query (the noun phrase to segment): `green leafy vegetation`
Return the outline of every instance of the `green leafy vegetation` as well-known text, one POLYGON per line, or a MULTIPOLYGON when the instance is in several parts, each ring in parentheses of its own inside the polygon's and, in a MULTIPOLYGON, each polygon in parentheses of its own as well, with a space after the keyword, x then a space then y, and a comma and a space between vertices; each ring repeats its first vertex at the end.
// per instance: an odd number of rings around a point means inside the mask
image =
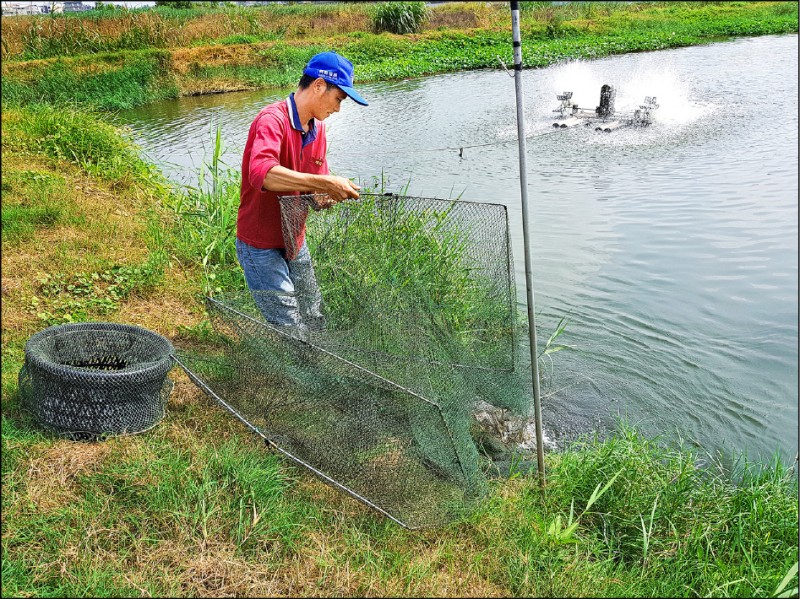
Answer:
POLYGON ((235 241, 235 231, 241 181, 241 176, 238 170, 229 167, 220 160, 223 150, 220 130, 218 126, 214 134, 213 154, 210 162, 201 168, 197 187, 188 187, 171 195, 170 207, 178 218, 175 234, 176 255, 182 260, 195 261, 199 258, 203 269, 203 286, 205 293, 213 293, 228 289, 243 289, 245 284, 236 256, 235 241))
POLYGON ((426 8, 424 2, 383 2, 376 5, 373 23, 376 32, 388 32, 398 34, 416 33, 420 31, 426 18, 426 8))
POLYGON ((35 105, 8 112, 8 117, 2 122, 8 141, 4 141, 4 150, 25 153, 40 153, 55 159, 68 161, 82 168, 88 173, 105 180, 115 181, 120 183, 145 180, 155 183, 158 178, 155 167, 143 161, 133 143, 99 115, 68 105, 53 106, 49 105, 35 105))
MULTIPOLYGON (((637 434, 628 424, 622 424, 616 434, 603 442, 595 438, 582 439, 554 457, 548 473, 548 490, 543 494, 535 493, 527 481, 521 483, 532 492, 520 494, 510 506, 490 505, 473 521, 494 520, 487 530, 513 530, 503 547, 501 560, 509 565, 502 578, 516 596, 690 596, 773 596, 796 563, 797 509, 797 474, 776 459, 772 464, 757 465, 741 458, 730 472, 714 461, 708 463, 686 448, 671 448, 637 434), (586 583, 593 580, 597 586, 593 589, 586 583), (579 581, 573 577, 580 570, 579 581)), ((478 542, 490 542, 485 536, 478 542)))
POLYGON ((442 529, 407 532, 344 499, 297 484, 297 472, 250 438, 221 432, 184 407, 172 416, 197 430, 161 426, 147 434, 83 447, 47 439, 20 421, 3 417, 4 594, 73 595, 80 590, 93 594, 207 595, 213 587, 231 594, 269 595, 269 581, 276 578, 299 596, 318 595, 334 583, 341 594, 442 595, 440 584, 446 582, 457 596, 488 590, 512 596, 797 596, 792 574, 797 560, 797 474, 776 462, 759 467, 742 461, 732 475, 701 465, 699 457, 686 450, 666 448, 623 425, 613 440, 584 439, 562 452, 548 455, 549 484, 542 494, 534 477, 515 474, 510 481, 496 480, 476 512, 442 529), (44 496, 52 461, 61 465, 66 484, 44 496), (327 576, 315 569, 324 563, 327 576))
MULTIPOLYGON (((365 3, 276 5, 250 10, 239 7, 199 7, 188 10, 166 7, 94 17, 90 20, 34 17, 23 26, 4 29, 5 56, 11 60, 4 68, 2 81, 3 103, 19 106, 32 102, 74 102, 111 109, 130 107, 177 95, 292 85, 306 62, 315 52, 332 49, 342 52, 356 64, 358 81, 400 79, 454 71, 498 67, 497 56, 512 61, 507 5, 488 5, 422 8, 421 3, 403 2, 371 6, 365 3), (422 10, 428 19, 403 17, 415 23, 427 23, 418 34, 371 33, 376 12, 416 15, 422 10), (477 25, 459 29, 437 26, 456 10, 477 25), (221 44, 231 49, 222 61, 213 49, 221 44), (194 31, 192 40, 178 37, 186 30, 194 31)), ((629 52, 649 51, 712 42, 732 37, 798 32, 796 2, 727 2, 567 3, 561 6, 536 2, 522 5, 523 66, 534 69, 570 59, 589 59, 629 52)))
POLYGON ((382 332, 380 346, 371 349, 402 355, 418 351, 420 343, 430 347, 438 346, 451 352, 480 354, 488 360, 492 353, 486 348, 494 343, 508 342, 512 323, 511 309, 492 282, 476 273, 468 258, 466 241, 471 232, 466 226, 454 227, 447 221, 455 203, 424 207, 398 205, 388 209, 380 207, 380 197, 373 196, 312 215, 309 219, 309 244, 331 326, 349 330, 356 338, 375 339, 369 331, 379 326, 382 332))
MULTIPOLYGON (((180 578, 143 580, 134 574, 135 583, 126 579, 126 571, 138 561, 138 556, 153 558, 155 550, 169 550, 169 538, 177 533, 191 543, 209 544, 223 538, 231 542, 231 556, 250 556, 266 544, 293 544, 306 508, 290 501, 285 495, 287 477, 276 456, 264 452, 261 445, 245 442, 235 436, 201 447, 187 439, 177 444, 165 436, 166 429, 158 433, 140 437, 132 443, 110 440, 88 451, 85 467, 70 473, 69 486, 79 491, 73 495, 66 487, 55 493, 39 513, 13 500, 21 496, 35 496, 38 477, 26 478, 24 470, 3 468, 4 487, 3 508, 12 516, 4 526, 3 551, 11 560, 4 560, 3 594, 25 594, 36 588, 45 594, 62 596, 140 594, 145 587, 148 594, 173 596, 181 590, 180 578), (75 559, 64 560, 65 570, 38 572, 41 558, 61 560, 72 548, 81 549, 75 559), (99 554, 107 555, 109 550, 118 556, 114 560, 98 562, 99 554), (73 499, 64 503, 65 493, 73 499)), ((3 418, 3 454, 13 458, 29 433, 3 418)), ((57 447, 59 442, 48 441, 44 449, 57 447)), ((183 559, 177 553, 169 558, 183 559)))
POLYGON ((101 316, 106 315, 118 309, 121 301, 127 298, 133 293, 143 293, 156 286, 163 275, 164 253, 153 253, 147 263, 137 266, 129 266, 115 265, 99 272, 70 274, 43 274, 39 279, 37 292, 31 299, 29 310, 48 326, 73 322, 87 321, 92 316, 101 316))
MULTIPOLYGON (((165 236, 158 207, 147 203, 168 195, 168 187, 156 168, 142 160, 137 149, 123 132, 105 122, 98 114, 73 107, 39 105, 26 108, 3 108, 3 152, 2 201, 4 265, 3 296, 14 308, 4 313, 4 347, 22 348, 19 344, 32 327, 93 319, 117 313, 126 301, 145 297, 163 284, 163 274, 168 262, 165 236)), ((3 370, 4 382, 9 371, 3 370)))
POLYGON ((169 52, 148 50, 141 52, 125 52, 113 57, 97 56, 98 64, 93 66, 77 61, 58 59, 43 66, 41 71, 33 78, 15 79, 4 76, 2 80, 3 105, 11 106, 28 106, 32 104, 75 105, 109 110, 129 108, 153 101, 178 96, 178 90, 174 83, 170 82, 169 65, 170 59, 169 52))

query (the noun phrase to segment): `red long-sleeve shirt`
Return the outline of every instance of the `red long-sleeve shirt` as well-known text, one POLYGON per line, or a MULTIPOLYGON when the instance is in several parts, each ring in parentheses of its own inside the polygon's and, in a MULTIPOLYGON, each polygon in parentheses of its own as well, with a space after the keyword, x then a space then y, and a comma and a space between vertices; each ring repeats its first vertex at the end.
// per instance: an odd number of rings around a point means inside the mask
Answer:
MULTIPOLYGON (((310 131, 312 138, 303 145, 303 132, 292 95, 286 100, 274 103, 262 109, 251 124, 242 160, 242 177, 237 224, 237 236, 241 241, 260 249, 284 248, 280 217, 279 196, 299 193, 290 190, 275 192, 262 189, 264 178, 274 166, 279 165, 295 171, 313 174, 329 174, 326 156, 327 144, 324 122, 314 119, 315 138, 310 131)), ((302 245, 305 235, 305 226, 298 238, 298 247, 302 245)))

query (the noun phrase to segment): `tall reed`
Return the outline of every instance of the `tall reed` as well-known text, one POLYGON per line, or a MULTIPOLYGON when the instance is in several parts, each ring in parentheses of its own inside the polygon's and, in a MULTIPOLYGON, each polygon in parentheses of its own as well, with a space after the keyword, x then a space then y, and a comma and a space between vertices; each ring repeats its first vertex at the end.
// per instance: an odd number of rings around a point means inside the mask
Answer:
MULTIPOLYGON (((221 157, 224 151, 221 129, 217 124, 214 133, 214 143, 210 162, 204 164, 198 174, 198 186, 187 186, 180 192, 173 194, 172 208, 178 217, 177 231, 178 247, 181 257, 192 262, 199 260, 203 271, 203 286, 206 294, 223 290, 217 277, 226 272, 225 280, 230 283, 238 269, 235 247, 235 232, 240 190, 240 175, 237 170, 225 164, 221 157)), ((237 286, 241 286, 240 279, 237 286)))

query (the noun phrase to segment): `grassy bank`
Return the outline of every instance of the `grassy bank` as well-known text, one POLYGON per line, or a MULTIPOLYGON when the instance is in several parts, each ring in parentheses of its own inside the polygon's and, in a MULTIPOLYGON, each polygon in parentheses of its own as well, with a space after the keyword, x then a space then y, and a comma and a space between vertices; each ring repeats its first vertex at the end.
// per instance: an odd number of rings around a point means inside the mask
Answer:
MULTIPOLYGON (((226 8, 187 10, 110 11, 87 17, 19 17, 3 19, 4 60, 2 70, 3 104, 74 101, 109 109, 127 108, 167 97, 291 85, 311 55, 321 50, 336 49, 354 61, 360 82, 407 78, 468 69, 499 68, 498 57, 511 64, 509 13, 505 3, 450 3, 432 8, 421 32, 405 35, 372 32, 373 8, 370 4, 275 6, 257 9, 226 8)), ((523 4, 521 23, 525 67, 541 67, 560 61, 707 43, 732 37, 796 32, 799 24, 796 2, 726 2, 572 3, 562 6, 533 2, 523 4)))
MULTIPOLYGON (((199 296, 211 287, 242 284, 230 250, 231 214, 237 202, 236 177, 212 162, 211 177, 193 196, 178 195, 94 107, 116 107, 196 91, 292 83, 307 56, 328 43, 352 55, 366 78, 392 78, 497 64, 493 53, 510 56, 507 8, 477 3, 473 6, 451 4, 414 37, 370 33, 364 6, 284 6, 273 20, 256 11, 153 12, 165 21, 145 43, 121 42, 110 33, 98 36, 118 44, 68 50, 17 50, 3 17, 3 99, 2 130, 2 595, 8 596, 797 596, 798 475, 782 463, 750 464, 740 457, 733 472, 690 450, 641 436, 626 425, 606 441, 588 438, 546 458, 549 484, 542 495, 533 474, 495 480, 475 513, 441 529, 412 532, 402 529, 281 460, 176 370, 166 418, 149 433, 94 443, 72 442, 46 435, 20 410, 16 381, 28 337, 48 325, 72 321, 100 320, 142 325, 183 345, 209 334, 199 296), (227 39, 241 24, 226 26, 225 15, 244 17, 256 14, 247 42, 227 39), (305 32, 293 31, 303 11, 310 11, 305 32), (187 31, 201 31, 197 19, 208 31, 191 39, 187 31)), ((558 10, 531 2, 524 12, 526 59, 548 61, 573 51, 622 52, 628 42, 656 44, 694 28, 701 43, 729 35, 797 31, 796 3, 652 3, 637 7, 578 4, 558 10)), ((52 19, 53 27, 115 26, 125 40, 123 23, 101 15, 52 19)), ((137 12, 112 16, 144 27, 137 12)))
POLYGON ((487 498, 470 518, 436 530, 409 533, 283 463, 179 383, 173 396, 167 421, 149 434, 91 445, 48 439, 11 415, 3 418, 3 596, 598 596, 727 597, 796 596, 797 509, 793 475, 778 464, 761 471, 742 467, 738 483, 699 465, 689 453, 666 450, 626 429, 610 442, 589 442, 548 458, 550 485, 542 496, 532 475, 494 483, 487 498), (610 484, 594 503, 593 493, 610 484))

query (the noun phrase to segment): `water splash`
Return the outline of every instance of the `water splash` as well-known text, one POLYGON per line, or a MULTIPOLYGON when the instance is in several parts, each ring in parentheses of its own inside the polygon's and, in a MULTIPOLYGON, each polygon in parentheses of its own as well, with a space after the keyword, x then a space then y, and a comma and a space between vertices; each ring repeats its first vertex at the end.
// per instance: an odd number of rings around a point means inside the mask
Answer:
POLYGON ((630 73, 626 81, 621 81, 619 85, 620 89, 618 93, 618 110, 627 111, 636 109, 646 96, 655 96, 659 105, 658 109, 654 114, 655 122, 668 126, 683 126, 693 124, 708 114, 712 108, 711 105, 698 102, 691 97, 691 90, 685 81, 681 80, 675 72, 669 68, 654 69, 639 67, 636 72, 630 73))
POLYGON ((593 108, 598 105, 600 89, 604 82, 602 75, 594 64, 576 60, 554 66, 551 70, 546 106, 542 107, 549 117, 557 104, 556 95, 567 91, 573 93, 572 102, 583 108, 593 108))
POLYGON ((712 104, 703 103, 692 97, 690 82, 683 80, 667 65, 656 65, 647 60, 621 74, 615 63, 605 64, 599 61, 588 62, 577 60, 561 64, 552 68, 546 82, 550 101, 542 105, 539 111, 542 118, 549 118, 557 104, 556 95, 568 91, 573 92, 573 101, 582 108, 593 109, 598 105, 601 85, 608 83, 616 88, 616 109, 618 113, 631 113, 643 103, 646 96, 655 96, 660 107, 654 114, 654 122, 667 127, 680 127, 693 124, 708 114, 713 108, 712 104))

